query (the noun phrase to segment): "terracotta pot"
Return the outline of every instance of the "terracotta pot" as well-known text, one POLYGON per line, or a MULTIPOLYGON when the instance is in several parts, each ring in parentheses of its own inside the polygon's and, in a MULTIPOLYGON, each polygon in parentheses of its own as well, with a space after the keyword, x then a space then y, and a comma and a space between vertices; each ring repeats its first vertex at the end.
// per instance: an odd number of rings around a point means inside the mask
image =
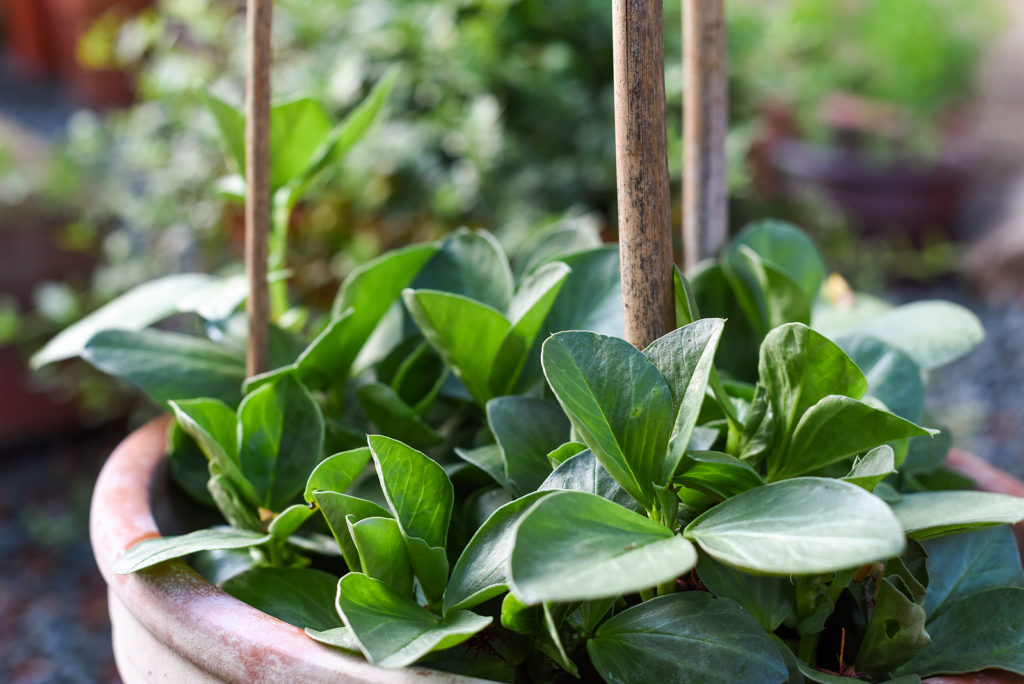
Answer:
MULTIPOLYGON (((248 684, 285 682, 332 683, 381 682, 470 683, 482 680, 417 668, 390 670, 373 666, 362 659, 315 642, 297 628, 250 607, 212 585, 181 560, 168 561, 140 573, 119 576, 110 569, 114 559, 139 540, 159 536, 150 495, 164 486, 161 475, 169 418, 153 420, 127 437, 113 452, 99 476, 92 499, 90 527, 93 552, 107 585, 115 660, 125 684, 162 681, 185 682, 234 682, 248 684)), ((988 671, 975 674, 929 678, 928 684, 1009 684, 1023 681, 1020 676, 1000 671, 988 671)), ((975 475, 976 462, 961 455, 954 459, 954 468, 967 467, 975 475)), ((1014 481, 1022 493, 1024 484, 1014 481)))

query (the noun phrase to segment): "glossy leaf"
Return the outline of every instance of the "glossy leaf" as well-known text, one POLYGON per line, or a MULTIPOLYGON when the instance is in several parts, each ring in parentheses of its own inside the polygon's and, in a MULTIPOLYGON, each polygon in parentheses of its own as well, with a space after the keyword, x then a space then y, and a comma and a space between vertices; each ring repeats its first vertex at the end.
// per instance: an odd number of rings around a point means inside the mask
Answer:
POLYGON ((508 396, 491 399, 486 406, 487 420, 500 448, 507 475, 519 494, 534 491, 550 474, 552 469, 547 459, 547 454, 568 440, 571 426, 561 408, 553 402, 521 396, 508 396))
POLYGON ((624 340, 588 332, 557 333, 544 343, 542 354, 544 371, 550 385, 573 425, 601 463, 628 493, 649 509, 654 503, 653 485, 667 483, 663 478, 668 440, 674 418, 671 391, 657 369, 641 352, 624 340))
POLYGON ((927 552, 927 565, 929 580, 924 606, 929 620, 935 619, 951 604, 989 590, 1008 587, 1024 588, 1024 574, 1015 537, 1009 527, 1001 526, 962 534, 931 539, 924 542, 924 547, 927 552))
POLYGON ((562 259, 572 270, 547 318, 544 330, 550 333, 568 330, 590 330, 601 334, 623 336, 621 285, 618 249, 612 245, 596 249, 578 253, 562 259))
POLYGON ((255 489, 263 507, 273 511, 279 511, 304 490, 309 474, 320 461, 324 436, 324 425, 319 405, 300 383, 288 376, 264 386, 247 396, 239 408, 239 420, 241 424, 239 458, 242 472, 255 489))
POLYGON ((327 491, 316 491, 313 495, 318 507, 321 511, 336 541, 347 566, 351 570, 362 568, 357 548, 349 530, 349 523, 372 517, 386 517, 391 514, 376 503, 340 493, 327 491))
POLYGON ((345 622, 357 639, 360 649, 370 661, 383 667, 396 668, 411 664, 429 652, 457 645, 489 625, 493 619, 473 614, 468 611, 457 611, 440 620, 412 600, 395 591, 385 584, 360 573, 349 573, 338 583, 337 608, 345 622))
POLYGON ((237 419, 235 413, 225 404, 215 399, 189 399, 191 400, 170 401, 169 405, 175 416, 178 425, 194 439, 209 461, 216 464, 218 468, 232 483, 243 497, 254 507, 260 505, 260 500, 251 484, 242 473, 238 453, 237 419))
POLYGON ((475 301, 503 313, 508 309, 513 293, 513 279, 508 261, 501 246, 491 234, 484 230, 471 231, 460 229, 451 234, 440 244, 439 248, 410 285, 412 289, 426 289, 456 294, 475 301))
POLYGON ((271 536, 253 531, 230 528, 209 528, 178 536, 149 538, 139 541, 115 560, 112 566, 115 573, 128 574, 157 564, 164 561, 207 550, 247 548, 265 543, 270 540, 271 536))
POLYGON ((60 332, 32 357, 30 363, 33 368, 39 368, 50 363, 80 355, 91 338, 96 334, 105 330, 139 330, 176 312, 178 302, 193 292, 206 288, 217 279, 209 275, 194 273, 182 273, 149 281, 126 292, 60 332))
POLYGON ((538 502, 522 519, 517 527, 510 563, 511 590, 526 604, 554 601, 593 600, 641 590, 675 578, 692 568, 696 562, 696 553, 692 545, 663 526, 598 496, 580 492, 564 491, 549 494, 538 502))
POLYGON ((748 463, 727 454, 711 451, 689 451, 685 456, 680 468, 681 472, 675 477, 675 481, 690 487, 711 493, 723 500, 742 492, 764 484, 762 477, 748 463))
POLYGON ((359 388, 356 393, 356 397, 367 416, 380 431, 413 446, 424 448, 440 443, 443 438, 422 420, 412 407, 405 403, 390 386, 377 382, 371 382, 359 388))
POLYGON ((303 498, 308 502, 314 502, 314 492, 321 491, 344 493, 362 471, 371 458, 369 447, 362 447, 329 456, 315 467, 307 480, 303 498))
POLYGON ((89 340, 81 354, 84 359, 103 372, 125 379, 139 387, 157 402, 201 396, 220 399, 230 404, 238 403, 245 374, 244 361, 239 353, 203 338, 156 330, 106 330, 95 335, 89 340))
POLYGON ((598 461, 591 450, 585 449, 559 465, 538 488, 539 491, 558 490, 570 490, 596 494, 629 510, 643 512, 643 507, 623 489, 598 461))
POLYGON ((260 532, 264 532, 264 525, 258 516, 258 506, 247 501, 236 486, 223 474, 215 464, 210 464, 210 476, 206 483, 207 489, 216 507, 228 524, 235 528, 260 532))
POLYGON ((454 567, 444 595, 444 613, 473 607, 507 590, 507 567, 513 544, 515 527, 524 513, 546 493, 535 492, 506 504, 497 509, 477 531, 469 542, 454 567))
MULTIPOLYGON (((359 642, 352 631, 347 626, 342 626, 331 629, 321 631, 308 628, 304 630, 307 636, 321 643, 334 647, 340 648, 358 653, 360 651, 359 642)), ((334 589, 336 595, 336 583, 334 589)))
POLYGON ((864 336, 839 338, 837 342, 864 373, 869 387, 867 395, 879 400, 892 412, 912 422, 921 421, 924 405, 924 387, 921 370, 909 355, 877 339, 864 336))
POLYGON ((812 300, 803 291, 800 285, 779 269, 763 259, 747 245, 738 244, 728 248, 720 261, 722 272, 733 291, 738 304, 755 330, 764 333, 780 325, 790 322, 809 323, 812 300))
POLYGON ((970 491, 937 491, 905 494, 899 502, 893 504, 892 508, 909 537, 921 540, 970 529, 1018 522, 1024 519, 1024 499, 1002 494, 970 491))
POLYGON ((882 500, 854 485, 836 480, 806 477, 788 480, 755 488, 734 496, 699 516, 685 528, 685 536, 694 541, 715 560, 745 570, 770 574, 815 574, 856 567, 897 555, 903 549, 904 537, 898 521, 882 500))
POLYGON ((718 562, 702 553, 695 569, 701 581, 716 596, 736 601, 745 610, 768 632, 773 632, 795 611, 793 585, 791 578, 749 574, 718 562))
POLYGON ((276 515, 269 523, 267 530, 275 540, 288 540, 315 511, 305 504, 294 504, 276 515))
POLYGON ((659 371, 669 386, 673 398, 674 424, 669 443, 669 457, 663 462, 659 482, 666 482, 671 479, 689 444, 703 404, 718 345, 725 323, 723 319, 703 319, 677 329, 654 341, 643 353, 659 371))
POLYGON ((458 457, 483 471, 508 492, 513 492, 518 489, 507 476, 504 459, 500 447, 495 443, 471 449, 455 448, 455 452, 458 457))
POLYGON ((683 682, 695 684, 715 681, 757 684, 783 683, 787 680, 787 668, 778 650, 765 631, 735 603, 727 599, 717 599, 705 592, 685 592, 653 599, 619 613, 602 624, 587 645, 587 650, 596 669, 606 681, 625 684, 639 684, 647 682, 683 682))
POLYGON ((586 445, 580 442, 570 441, 561 445, 547 454, 548 461, 552 469, 555 469, 574 456, 586 450, 586 445))
POLYGON ((519 251, 515 259, 515 276, 518 281, 542 265, 569 255, 601 247, 602 241, 599 233, 593 225, 585 221, 572 222, 568 221, 542 231, 535 231, 519 251))
POLYGON ((256 567, 230 578, 221 584, 221 588, 231 595, 261 611, 299 628, 311 628, 315 630, 329 630, 342 627, 343 623, 333 607, 338 578, 333 575, 315 569, 299 568, 256 567))
POLYGON ((813 301, 817 296, 826 275, 825 267, 820 254, 813 241, 801 230, 795 226, 783 221, 768 219, 749 224, 732 240, 731 245, 745 245, 757 254, 764 262, 769 264, 797 283, 809 301, 813 301))
POLYGON ((908 661, 930 643, 930 638, 925 628, 925 610, 896 587, 901 583, 899 577, 888 577, 879 579, 874 595, 872 611, 854 662, 857 670, 879 677, 908 661))
POLYGON ((868 452, 863 456, 856 459, 849 473, 841 479, 847 482, 853 483, 869 491, 873 490, 875 486, 887 477, 895 472, 895 461, 893 448, 887 445, 882 445, 868 452))
POLYGON ((408 596, 413 596, 413 572, 403 537, 396 521, 389 517, 369 517, 358 521, 348 520, 349 532, 359 554, 361 571, 368 576, 383 582, 401 594, 408 596))

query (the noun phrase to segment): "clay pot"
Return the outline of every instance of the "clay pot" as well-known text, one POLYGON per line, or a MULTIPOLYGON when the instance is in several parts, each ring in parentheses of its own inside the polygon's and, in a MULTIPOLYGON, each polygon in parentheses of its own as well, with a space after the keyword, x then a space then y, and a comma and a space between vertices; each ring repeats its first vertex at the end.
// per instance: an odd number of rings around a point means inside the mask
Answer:
MULTIPOLYGON (((359 658, 315 642, 297 628, 250 607, 206 581, 182 560, 168 561, 140 573, 119 576, 110 569, 114 559, 139 540, 159 536, 150 495, 167 487, 162 467, 169 419, 165 417, 151 422, 129 435, 113 452, 99 476, 92 499, 90 527, 93 552, 107 585, 115 660, 125 684, 161 681, 202 683, 223 681, 247 684, 286 682, 352 684, 360 682, 458 684, 484 681, 420 668, 393 670, 376 667, 359 658)), ((1022 681, 1020 676, 997 670, 975 674, 929 678, 928 684, 1009 684, 1022 681)), ((975 462, 960 455, 954 461, 954 468, 976 466, 975 462)), ((1024 484, 1014 481, 1020 492, 1024 492, 1024 484)), ((984 475, 978 481, 988 483, 984 475)))

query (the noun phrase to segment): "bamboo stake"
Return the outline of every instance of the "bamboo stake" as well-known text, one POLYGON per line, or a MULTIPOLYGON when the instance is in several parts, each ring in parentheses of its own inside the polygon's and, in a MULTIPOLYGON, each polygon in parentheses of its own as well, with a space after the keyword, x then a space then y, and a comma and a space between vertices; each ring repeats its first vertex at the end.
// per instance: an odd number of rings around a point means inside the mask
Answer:
POLYGON ((248 68, 246 98, 246 179, 247 185, 245 215, 245 259, 249 294, 247 302, 249 333, 247 371, 250 376, 269 370, 268 339, 269 302, 267 278, 267 261, 271 206, 270 193, 270 163, 269 154, 272 0, 248 0, 247 9, 248 68))
POLYGON ((701 259, 714 256, 726 242, 728 234, 727 176, 725 146, 728 122, 726 31, 723 0, 683 0, 684 84, 683 233, 683 264, 688 268, 701 259))
POLYGON ((613 0, 614 114, 615 118, 618 213, 625 338, 641 349, 674 328, 672 238, 665 115, 663 16, 662 0, 613 0))

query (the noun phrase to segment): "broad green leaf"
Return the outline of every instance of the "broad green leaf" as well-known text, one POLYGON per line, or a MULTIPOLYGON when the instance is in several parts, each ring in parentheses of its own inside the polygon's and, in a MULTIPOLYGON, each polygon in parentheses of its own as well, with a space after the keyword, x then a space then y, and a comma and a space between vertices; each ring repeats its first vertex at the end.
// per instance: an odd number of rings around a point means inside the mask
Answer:
POLYGON ((323 105, 315 99, 305 97, 277 104, 271 108, 270 127, 271 190, 275 191, 299 176, 310 164, 315 154, 327 139, 332 127, 330 119, 323 105))
POLYGON ((370 661, 382 667, 395 668, 409 665, 433 650, 440 650, 459 644, 489 625, 493 619, 473 614, 468 611, 456 611, 441 619, 436 617, 413 601, 392 589, 384 583, 361 574, 352 572, 342 578, 338 583, 337 608, 345 622, 357 639, 360 649, 370 661))
POLYGON ((443 468, 420 452, 395 440, 381 436, 369 436, 368 441, 383 492, 405 540, 412 565, 428 597, 440 599, 448 576, 448 562, 444 551, 454 498, 454 490, 443 468))
POLYGON ((984 331, 977 317, 964 307, 950 302, 936 300, 915 302, 888 310, 848 330, 838 330, 839 334, 857 334, 876 338, 904 352, 921 368, 926 371, 940 367, 963 356, 984 339, 984 331))
POLYGON ((532 271, 545 264, 568 255, 601 247, 602 243, 599 232, 590 223, 583 221, 567 221, 556 224, 549 229, 533 233, 517 254, 515 260, 515 278, 521 280, 532 271))
POLYGON ((516 488, 507 475, 503 456, 500 447, 496 444, 491 444, 471 449, 454 448, 455 453, 458 457, 483 471, 508 492, 515 492, 516 488))
POLYGON ((298 568, 256 567, 230 578, 220 585, 222 589, 233 596, 261 611, 297 627, 318 630, 329 630, 342 627, 343 623, 333 607, 338 578, 333 575, 315 569, 298 568))
POLYGON ((544 496, 546 492, 535 492, 506 504, 497 509, 477 531, 469 542, 454 567, 444 595, 444 611, 446 615, 451 611, 471 608, 507 591, 507 567, 514 539, 515 526, 526 510, 544 496))
POLYGON ((747 245, 734 245, 727 250, 720 261, 722 271, 731 288, 741 309, 755 329, 763 333, 785 323, 796 322, 806 324, 810 322, 811 300, 803 291, 798 283, 774 266, 765 261, 747 245))
POLYGON ((507 310, 512 299, 513 281, 510 266, 502 248, 493 235, 484 230, 471 231, 460 229, 449 235, 409 286, 413 289, 425 289, 457 294, 502 312, 507 310))
POLYGON ((264 532, 264 526, 258 515, 258 506, 247 501, 228 477, 221 473, 215 464, 210 464, 209 470, 211 474, 206 483, 207 490, 213 500, 214 504, 226 521, 234 528, 264 532))
POLYGON ((871 450, 863 456, 856 459, 849 473, 842 480, 861 486, 868 491, 872 491, 876 485, 890 475, 896 472, 895 467, 894 453, 892 447, 886 445, 882 445, 871 450))
POLYGON ((314 500, 314 492, 321 491, 344 493, 355 479, 362 471, 370 459, 370 452, 368 447, 362 447, 329 456, 316 466, 308 478, 304 492, 304 499, 311 504, 314 500))
POLYGON ((676 327, 682 327, 690 324, 701 318, 698 305, 692 288, 689 282, 676 265, 674 271, 674 299, 676 319, 676 327))
POLYGON ((707 389, 710 375, 714 371, 713 363, 724 326, 723 319, 702 319, 673 331, 653 342, 643 353, 654 365, 665 379, 672 393, 675 419, 669 445, 669 456, 663 463, 659 481, 666 482, 671 479, 689 443, 698 419, 707 389))
POLYGON ((689 487, 704 491, 722 499, 726 499, 740 493, 764 484, 762 477, 747 463, 735 457, 723 453, 711 451, 688 451, 684 457, 675 481, 689 487))
MULTIPOLYGON (((311 638, 321 643, 350 651, 360 652, 359 643, 352 631, 347 626, 342 626, 331 629, 321 631, 307 628, 303 631, 311 638)), ((334 592, 336 595, 336 587, 334 587, 334 592)))
POLYGON ((779 436, 789 435, 805 411, 825 397, 831 395, 841 395, 857 399, 863 396, 868 388, 867 382, 858 366, 834 343, 806 326, 797 322, 777 327, 768 333, 761 345, 759 364, 760 381, 767 389, 779 436))
MULTIPOLYGON (((213 501, 207 489, 207 483, 210 477, 209 459, 195 440, 175 421, 171 425, 168 437, 168 446, 167 463, 174 482, 179 486, 192 498, 205 505, 213 505, 213 501)), ((235 415, 228 409, 233 424, 235 415)))
POLYGON ((107 330, 92 336, 82 352, 82 357, 101 371, 127 380, 139 387, 157 402, 196 397, 213 397, 231 404, 238 403, 245 374, 244 360, 239 353, 203 338, 155 330, 107 330))
POLYGON ((570 441, 561 445, 547 454, 548 461, 552 469, 555 469, 574 456, 586 450, 586 445, 580 442, 570 441))
POLYGON ((128 574, 157 564, 164 561, 206 550, 248 548, 265 543, 271 539, 270 534, 263 534, 253 531, 230 528, 209 528, 178 536, 149 538, 139 541, 115 560, 112 567, 117 574, 128 574))
POLYGON ((381 432, 414 446, 424 448, 438 444, 442 441, 443 437, 425 423, 412 407, 405 403, 390 386, 377 382, 371 382, 359 388, 356 393, 356 397, 367 416, 381 432))
POLYGON ((819 252, 813 242, 803 231, 789 223, 777 220, 768 219, 748 224, 732 241, 732 245, 746 245, 756 253, 765 263, 769 264, 799 285, 809 301, 813 301, 817 296, 826 275, 825 266, 819 252))
POLYGON ((149 281, 126 292, 60 332, 32 357, 30 363, 33 368, 39 368, 50 363, 81 355, 86 345, 95 334, 109 329, 128 330, 139 330, 177 312, 177 303, 191 293, 208 287, 216 279, 209 275, 194 273, 182 273, 149 281))
POLYGON ((924 405, 924 386, 920 368, 907 354, 879 340, 863 336, 839 338, 837 342, 864 373, 869 387, 867 395, 881 401, 892 412, 912 422, 921 421, 924 405))
POLYGON ((601 463, 628 493, 650 510, 654 502, 654 484, 663 485, 664 462, 674 416, 671 391, 655 366, 638 350, 624 340, 586 332, 571 331, 555 334, 544 343, 542 353, 543 369, 550 385, 573 425, 601 463))
POLYGON ((729 321, 723 333, 716 359, 717 368, 735 378, 746 381, 755 381, 757 377, 758 350, 765 331, 758 331, 740 304, 740 298, 735 295, 722 267, 712 260, 704 260, 688 270, 686 276, 690 288, 682 294, 692 294, 690 306, 698 307, 702 316, 723 318, 729 321))
POLYGON ((507 396, 491 399, 486 406, 488 423, 500 449, 508 478, 515 486, 518 494, 534 491, 551 473, 552 469, 547 459, 547 454, 568 440, 571 426, 560 407, 553 402, 521 396, 507 396))
POLYGON ((510 393, 518 380, 531 350, 549 312, 570 272, 570 268, 562 262, 555 262, 541 267, 527 277, 513 297, 507 313, 511 327, 500 344, 489 378, 490 389, 498 396, 510 393))
POLYGON ((951 604, 988 590, 1009 587, 1024 588, 1024 574, 1015 537, 1009 527, 1001 526, 967 533, 926 540, 923 545, 927 553, 927 564, 929 579, 924 605, 929 621, 935 619, 951 604))
POLYGON ((701 582, 718 597, 730 599, 737 602, 741 606, 768 632, 774 632, 795 610, 792 582, 790 578, 750 574, 718 562, 701 553, 696 569, 701 582))
POLYGON ((596 669, 606 681, 627 684, 641 684, 647 682, 676 682, 696 684, 719 682, 766 684, 786 682, 788 675, 785 662, 767 633, 733 601, 715 598, 704 592, 686 592, 652 599, 619 613, 602 624, 587 645, 587 650, 596 669))
POLYGON ((304 490, 309 474, 321 459, 324 435, 324 424, 319 405, 301 384, 290 377, 285 377, 269 385, 264 386, 247 396, 239 408, 239 420, 241 424, 239 458, 242 472, 255 489, 261 500, 261 506, 272 511, 279 511, 304 490))
POLYGON ((403 537, 396 521, 389 517, 370 517, 355 522, 350 518, 348 522, 349 532, 359 554, 361 571, 368 576, 381 581, 405 596, 413 596, 413 571, 403 537))
POLYGON ((584 449, 559 465, 538 488, 539 491, 558 490, 568 490, 592 493, 614 502, 627 509, 642 513, 643 507, 623 489, 598 461, 591 450, 584 449))
POLYGON ((895 674, 913 673, 925 676, 936 674, 954 674, 978 671, 992 667, 1024 675, 1024 588, 1002 588, 987 591, 950 604, 939 617, 927 624, 933 642, 913 659, 896 670, 895 674))
POLYGON ((238 455, 237 416, 226 404, 215 399, 189 399, 168 402, 179 426, 195 440, 209 461, 216 464, 219 469, 232 483, 243 497, 254 507, 260 506, 260 500, 251 484, 242 473, 238 455))
MULTIPOLYGON (((248 295, 248 283, 244 273, 239 273, 214 280, 204 287, 195 290, 191 290, 179 298, 176 304, 176 310, 180 313, 195 313, 208 322, 215 323, 221 323, 229 319, 246 299, 248 295)), ((273 281, 272 276, 269 280, 273 281)))
POLYGON ((546 320, 544 331, 551 333, 568 330, 590 330, 601 334, 623 336, 621 285, 618 248, 612 245, 596 249, 578 253, 562 259, 572 270, 546 320))
POLYGON ((970 529, 1018 522, 1024 519, 1024 499, 1002 494, 970 491, 936 491, 905 494, 899 502, 893 504, 892 508, 909 537, 920 540, 970 529))
POLYGON ((493 396, 489 380, 492 368, 502 342, 512 325, 499 311, 464 296, 440 291, 406 289, 402 294, 407 308, 426 339, 451 368, 481 406, 493 396))
POLYGON ((308 387, 321 388, 344 383, 347 379, 358 349, 349 341, 354 335, 354 311, 349 309, 331 321, 327 326, 299 355, 293 364, 299 377, 308 387))
POLYGON ((207 91, 201 93, 203 101, 213 116, 223 143, 238 172, 244 174, 246 165, 245 142, 245 115, 240 109, 207 91))
POLYGON ((370 501, 332 491, 315 491, 313 497, 336 541, 346 564, 353 572, 361 567, 358 551, 349 531, 349 523, 372 517, 387 517, 391 514, 379 505, 370 501))
POLYGON ((510 588, 520 600, 527 604, 555 601, 594 600, 642 590, 675 578, 691 569, 697 561, 696 553, 692 545, 663 526, 596 495, 579 492, 565 491, 548 494, 526 513, 517 526, 510 564, 510 588))
POLYGON ((865 672, 875 677, 879 677, 911 659, 931 642, 925 627, 925 612, 923 607, 899 590, 896 585, 902 583, 898 577, 887 577, 879 580, 876 586, 871 614, 864 631, 863 638, 854 661, 857 672, 865 672))
POLYGON ((312 516, 315 510, 304 504, 294 504, 278 514, 270 521, 267 530, 275 540, 288 540, 308 518, 312 516))
MULTIPOLYGON (((558 627, 562 620, 555 617, 551 603, 544 603, 541 608, 543 620, 545 638, 537 643, 538 648, 574 677, 579 678, 578 668, 568 655, 559 633, 558 627)), ((559 606, 560 614, 564 615, 565 609, 564 604, 559 606)))
POLYGON ((839 395, 832 395, 822 399, 803 414, 795 428, 787 449, 774 452, 768 462, 768 476, 771 481, 810 473, 848 457, 892 441, 909 437, 931 435, 936 432, 921 427, 885 410, 876 408, 867 403, 839 395))
POLYGON ((832 479, 806 477, 782 481, 749 490, 731 498, 702 514, 686 527, 685 535, 716 560, 741 569, 769 574, 815 574, 856 567, 895 556, 904 548, 904 537, 898 521, 888 506, 879 498, 855 485, 832 479))

